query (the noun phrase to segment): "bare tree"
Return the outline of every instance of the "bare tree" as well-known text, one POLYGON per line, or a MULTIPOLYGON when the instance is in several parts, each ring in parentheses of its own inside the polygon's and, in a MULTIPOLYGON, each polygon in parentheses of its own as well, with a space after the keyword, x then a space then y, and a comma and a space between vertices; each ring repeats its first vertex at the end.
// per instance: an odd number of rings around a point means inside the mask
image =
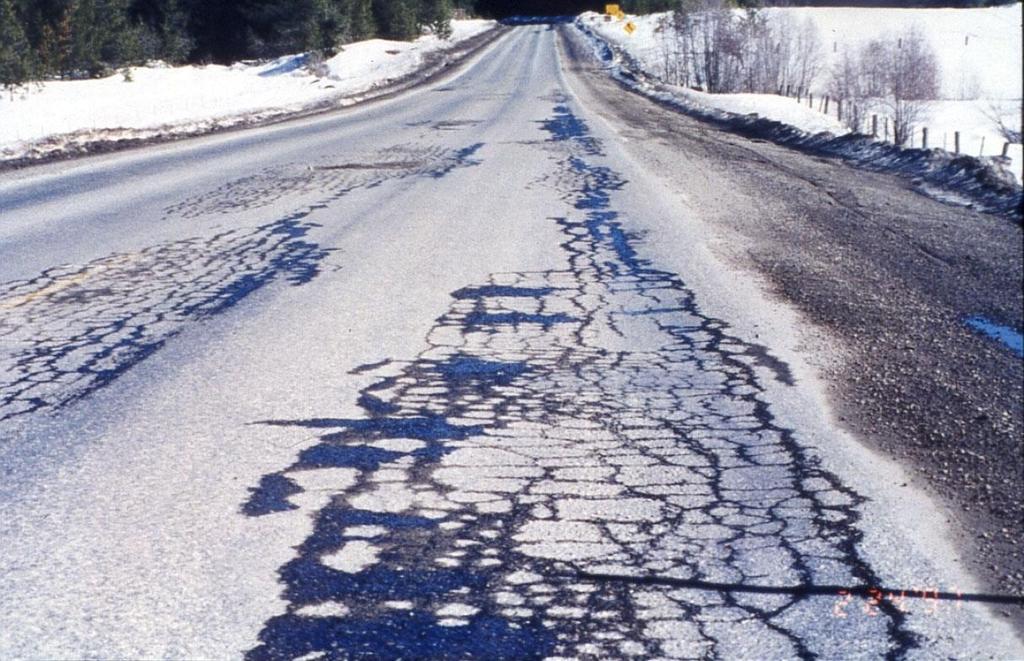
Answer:
POLYGON ((881 106, 892 120, 894 142, 899 145, 906 144, 916 126, 924 117, 929 101, 938 97, 939 68, 935 54, 919 30, 912 28, 903 33, 869 41, 858 49, 844 48, 831 73, 830 94, 843 102, 844 121, 852 130, 859 131, 863 129, 868 114, 873 106, 881 106))
POLYGON ((859 52, 858 60, 864 95, 871 98, 883 98, 887 93, 890 73, 889 64, 894 46, 892 37, 884 37, 870 40, 862 45, 859 52))
POLYGON ((796 30, 792 39, 787 66, 791 77, 792 83, 802 90, 810 91, 821 71, 822 53, 821 39, 817 27, 813 21, 808 16, 796 30))
POLYGON ((738 84, 740 66, 736 60, 742 45, 736 26, 735 17, 726 0, 682 0, 677 11, 681 15, 689 44, 689 52, 693 70, 693 79, 696 85, 711 93, 731 91, 738 84))
POLYGON ((671 84, 690 86, 696 78, 694 71, 697 51, 695 36, 699 13, 701 8, 701 0, 680 0, 675 11, 669 12, 659 22, 660 39, 659 44, 661 59, 662 79, 671 84))
POLYGON ((776 13, 771 20, 771 32, 775 42, 774 51, 779 64, 777 84, 777 90, 780 94, 786 92, 787 89, 796 89, 794 68, 795 56, 795 36, 797 29, 796 20, 789 13, 776 13))
POLYGON ((690 78, 690 62, 689 27, 686 22, 682 20, 678 12, 670 12, 659 19, 655 32, 659 37, 657 42, 661 58, 661 69, 659 76, 664 82, 674 85, 681 85, 688 86, 690 78))
POLYGON ((832 68, 829 86, 829 94, 842 104, 843 121, 853 132, 861 132, 865 125, 869 106, 866 77, 861 60, 861 53, 851 47, 847 46, 840 53, 838 59, 832 68))
POLYGON ((740 20, 738 26, 742 48, 739 54, 742 71, 741 90, 746 92, 767 93, 777 93, 781 70, 780 49, 776 34, 771 23, 763 13, 755 10, 747 10, 740 20))
POLYGON ((999 135, 1008 143, 1022 143, 1021 118, 1021 103, 1019 99, 1010 101, 1008 109, 1000 100, 990 99, 987 103, 987 108, 982 111, 986 118, 999 135))
POLYGON ((820 42, 816 27, 810 20, 800 24, 785 15, 769 15, 755 9, 736 11, 728 0, 680 0, 675 11, 662 18, 657 27, 660 77, 671 84, 695 85, 711 93, 738 92, 779 93, 789 84, 805 90, 812 85, 819 72, 820 42))
POLYGON ((888 109, 893 122, 894 142, 898 145, 904 145, 910 137, 914 128, 924 117, 927 110, 928 102, 938 97, 939 83, 939 67, 936 54, 919 29, 913 27, 889 40, 890 61, 886 89, 883 103, 888 109))

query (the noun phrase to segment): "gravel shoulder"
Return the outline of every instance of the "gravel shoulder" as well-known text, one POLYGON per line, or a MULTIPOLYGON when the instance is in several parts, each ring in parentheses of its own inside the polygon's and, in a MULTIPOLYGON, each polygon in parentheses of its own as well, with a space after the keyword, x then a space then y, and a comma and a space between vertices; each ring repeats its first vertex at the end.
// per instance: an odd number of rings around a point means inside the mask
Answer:
MULTIPOLYGON (((675 190, 714 232, 707 241, 722 256, 761 281, 770 293, 798 307, 807 322, 801 339, 828 386, 836 422, 867 445, 906 465, 914 483, 946 506, 952 534, 988 593, 1024 595, 1024 518, 1020 515, 1024 494, 1024 362, 1005 347, 966 328, 963 320, 976 314, 1018 329, 1024 325, 1024 239, 1021 226, 1006 219, 938 202, 915 192, 905 178, 855 169, 836 159, 822 158, 731 133, 670 110, 621 87, 587 57, 562 40, 573 86, 595 111, 617 127, 631 154, 675 190)), ((1024 632, 1024 608, 997 608, 1024 632)))

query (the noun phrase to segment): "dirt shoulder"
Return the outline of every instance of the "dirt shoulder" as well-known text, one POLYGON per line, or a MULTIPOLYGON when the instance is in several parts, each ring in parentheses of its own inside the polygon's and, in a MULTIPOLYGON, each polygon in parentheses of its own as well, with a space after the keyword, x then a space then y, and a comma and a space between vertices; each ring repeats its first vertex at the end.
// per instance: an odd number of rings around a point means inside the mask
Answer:
MULTIPOLYGON (((44 154, 0 160, 0 172, 93 155, 108 153, 202 136, 267 126, 351 108, 375 101, 391 98, 412 88, 440 81, 459 71, 474 56, 510 30, 506 25, 498 24, 494 28, 460 42, 449 48, 427 54, 421 67, 403 77, 389 81, 385 85, 354 95, 341 95, 313 103, 299 110, 284 110, 279 113, 267 112, 255 118, 232 118, 223 124, 217 122, 194 129, 176 130, 174 126, 156 127, 155 134, 142 137, 102 137, 90 138, 83 141, 69 140, 67 135, 54 136, 54 140, 61 145, 44 154)), ((121 129, 113 129, 112 136, 121 133, 121 129)))
MULTIPOLYGON (((580 88, 596 111, 620 128, 632 155, 689 201, 715 234, 710 242, 720 254, 765 282, 770 292, 796 306, 810 324, 807 332, 837 346, 836 356, 812 359, 825 377, 839 424, 866 444, 902 462, 917 485, 946 503, 954 536, 988 592, 1024 596, 1024 362, 1004 346, 967 329, 963 319, 977 315, 1020 329, 1024 318, 1024 238, 1021 226, 1007 219, 937 202, 915 192, 906 179, 853 168, 836 159, 823 158, 740 136, 670 110, 625 89, 562 40, 574 87, 580 88)), ((1024 632, 1024 608, 997 607, 1024 632)))

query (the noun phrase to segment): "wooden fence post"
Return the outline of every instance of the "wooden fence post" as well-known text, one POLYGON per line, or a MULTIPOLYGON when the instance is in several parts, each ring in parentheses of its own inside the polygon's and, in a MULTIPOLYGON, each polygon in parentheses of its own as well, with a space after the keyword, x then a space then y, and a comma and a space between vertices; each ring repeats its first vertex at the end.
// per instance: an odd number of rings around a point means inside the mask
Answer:
POLYGON ((842 99, 837 99, 837 108, 838 120, 841 122, 843 118, 843 103, 842 99))
POLYGON ((878 119, 877 114, 872 114, 872 137, 877 138, 878 136, 878 119))
POLYGON ((923 126, 922 131, 922 149, 928 150, 928 128, 923 126))
POLYGON ((985 142, 985 136, 982 136, 980 149, 979 150, 979 157, 983 155, 985 142))
POLYGON ((827 115, 829 111, 829 107, 830 97, 826 95, 824 102, 824 113, 827 115))
POLYGON ((954 153, 959 155, 960 151, 960 132, 955 130, 954 135, 954 153))
POLYGON ((813 108, 813 94, 809 92, 808 95, 808 106, 812 108, 813 108))
POLYGON ((1003 158, 1007 158, 1008 156, 1008 151, 1011 143, 1007 141, 1008 142, 1004 142, 1004 143, 1001 154, 1003 158))

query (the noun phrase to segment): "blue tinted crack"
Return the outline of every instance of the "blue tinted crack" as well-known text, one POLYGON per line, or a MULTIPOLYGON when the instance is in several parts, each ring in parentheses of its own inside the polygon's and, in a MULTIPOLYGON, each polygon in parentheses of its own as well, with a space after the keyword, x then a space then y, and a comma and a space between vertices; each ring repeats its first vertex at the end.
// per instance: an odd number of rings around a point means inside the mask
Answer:
POLYGON ((293 216, 253 228, 157 244, 135 253, 114 254, 77 267, 55 267, 30 280, 0 284, 0 299, 14 303, 0 318, 0 340, 17 347, 0 371, 0 421, 49 408, 59 408, 80 400, 106 386, 162 348, 189 325, 222 314, 274 282, 282 281, 296 287, 308 283, 320 273, 321 264, 330 251, 309 240, 308 234, 316 225, 293 216))

